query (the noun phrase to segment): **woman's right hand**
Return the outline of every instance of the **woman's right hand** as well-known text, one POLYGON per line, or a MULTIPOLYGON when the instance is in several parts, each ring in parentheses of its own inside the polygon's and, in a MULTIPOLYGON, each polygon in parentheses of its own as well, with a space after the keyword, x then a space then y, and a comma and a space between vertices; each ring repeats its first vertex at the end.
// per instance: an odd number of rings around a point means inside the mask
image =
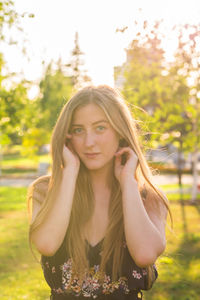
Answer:
POLYGON ((74 170, 78 173, 80 166, 80 160, 78 156, 73 148, 71 141, 72 136, 71 134, 67 134, 66 136, 66 140, 65 144, 63 148, 63 155, 64 165, 64 169, 70 169, 74 170))

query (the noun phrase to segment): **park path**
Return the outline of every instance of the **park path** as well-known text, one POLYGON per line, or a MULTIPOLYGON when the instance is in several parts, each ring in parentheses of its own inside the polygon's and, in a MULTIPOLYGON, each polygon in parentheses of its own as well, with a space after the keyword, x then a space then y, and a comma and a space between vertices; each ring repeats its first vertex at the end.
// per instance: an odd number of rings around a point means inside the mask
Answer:
POLYGON ((26 187, 30 185, 35 179, 31 178, 1 178, 0 181, 0 186, 4 186, 19 187, 26 187))
MULTIPOLYGON (((26 187, 30 185, 35 179, 33 178, 0 178, 0 186, 5 186, 22 187, 26 187)), ((171 175, 158 175, 154 176, 155 180, 155 183, 158 185, 171 184, 178 183, 178 180, 177 175, 173 175, 169 174, 171 175)), ((183 175, 183 184, 192 184, 192 176, 190 175, 183 175)))

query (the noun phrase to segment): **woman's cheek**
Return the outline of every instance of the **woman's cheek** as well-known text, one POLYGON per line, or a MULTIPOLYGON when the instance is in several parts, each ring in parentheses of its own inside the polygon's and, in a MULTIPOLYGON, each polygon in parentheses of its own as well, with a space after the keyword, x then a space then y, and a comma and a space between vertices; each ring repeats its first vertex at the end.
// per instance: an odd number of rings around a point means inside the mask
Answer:
POLYGON ((76 137, 72 137, 72 141, 71 139, 72 143, 72 145, 75 152, 79 153, 80 151, 81 146, 81 142, 80 139, 79 139, 76 137))

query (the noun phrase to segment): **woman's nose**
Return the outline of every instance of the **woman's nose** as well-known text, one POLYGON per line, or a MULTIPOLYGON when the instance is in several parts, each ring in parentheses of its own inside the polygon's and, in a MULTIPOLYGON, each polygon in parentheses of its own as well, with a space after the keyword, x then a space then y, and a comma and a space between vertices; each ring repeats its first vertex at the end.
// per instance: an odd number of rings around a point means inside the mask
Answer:
POLYGON ((90 132, 91 133, 86 133, 85 140, 85 145, 88 147, 94 145, 95 141, 95 139, 94 134, 90 132))

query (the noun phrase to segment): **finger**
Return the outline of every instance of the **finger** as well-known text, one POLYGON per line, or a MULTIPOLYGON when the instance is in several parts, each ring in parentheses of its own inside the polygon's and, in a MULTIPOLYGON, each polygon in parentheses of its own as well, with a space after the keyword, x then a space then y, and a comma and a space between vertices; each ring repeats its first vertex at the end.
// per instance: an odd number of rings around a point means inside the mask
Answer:
POLYGON ((120 155, 126 153, 124 152, 128 153, 131 153, 132 149, 128 147, 124 147, 120 149, 114 154, 116 155, 120 155))
POLYGON ((115 156, 115 167, 117 168, 121 166, 121 156, 117 156, 116 158, 115 156))
POLYGON ((130 157, 133 156, 138 157, 134 150, 129 147, 125 147, 121 149, 117 152, 116 153, 117 157, 119 155, 127 154, 129 158, 130 157))

